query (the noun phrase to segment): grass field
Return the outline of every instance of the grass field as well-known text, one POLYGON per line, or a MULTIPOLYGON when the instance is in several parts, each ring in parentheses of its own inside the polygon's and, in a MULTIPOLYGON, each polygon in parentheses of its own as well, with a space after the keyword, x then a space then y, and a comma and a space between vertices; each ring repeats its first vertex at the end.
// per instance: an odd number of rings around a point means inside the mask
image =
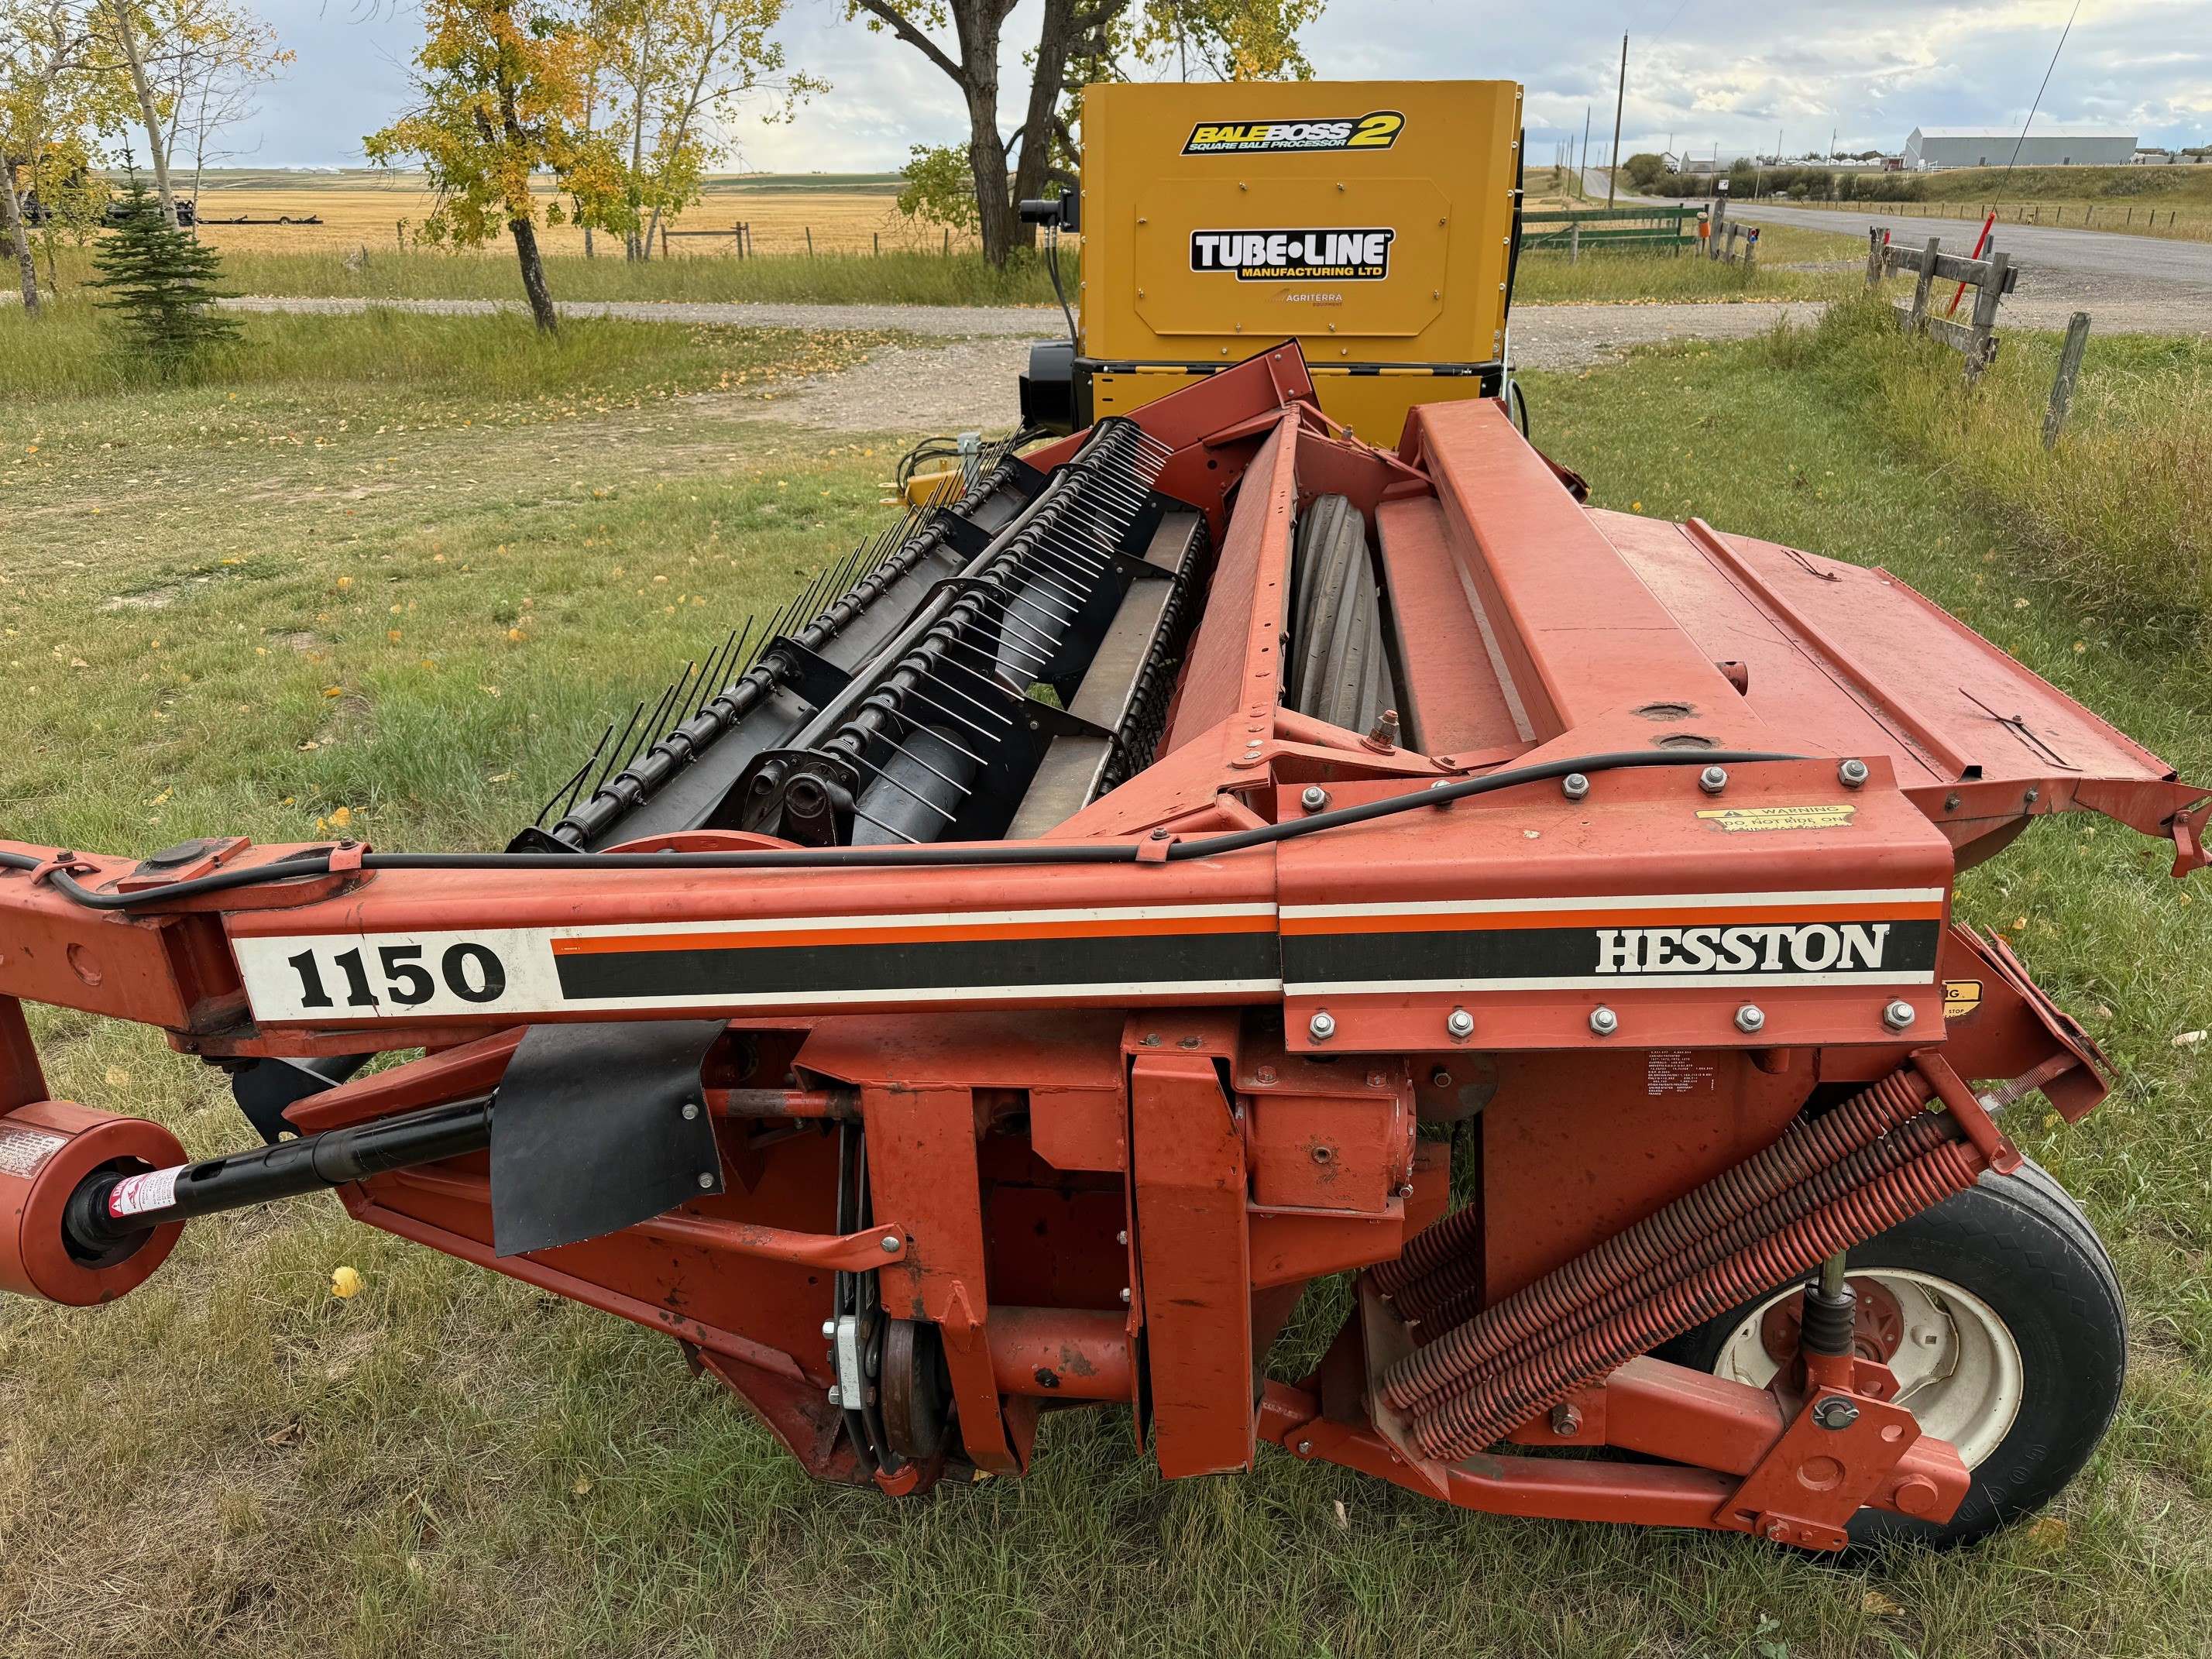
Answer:
MULTIPOLYGON (((1957 1659, 2212 1651, 2212 1158, 2206 1048, 2172 1041, 2212 1023, 2202 905, 2166 880, 2157 848, 2089 819, 2046 823, 1961 887, 1961 915, 2001 929, 2121 1061, 2128 1079, 2100 1114, 2071 1132, 2024 1115, 2023 1141, 2080 1194, 2113 1247, 2130 1297, 2135 1369, 2112 1437, 2052 1517, 1970 1554, 1840 1569, 1731 1539, 1490 1521, 1270 1453, 1250 1480, 1161 1484, 1112 1416, 1050 1418, 1034 1476, 945 1492, 912 1507, 814 1486, 662 1339, 353 1225, 324 1197, 198 1223, 149 1286, 104 1312, 0 1304, 0 1647, 9 1655, 1632 1655, 1957 1659), (326 1289, 342 1262, 367 1280, 350 1302, 326 1289)), ((283 319, 261 376, 164 391, 85 381, 51 396, 18 363, 24 319, 0 316, 0 641, 22 741, 0 771, 0 820, 10 835, 135 851, 216 830, 304 839, 336 818, 388 848, 500 844, 637 687, 877 526, 894 442, 834 440, 777 424, 761 384, 865 343, 625 325, 566 331, 576 356, 536 359, 495 319, 283 319), (497 389, 472 387, 468 365, 511 362, 497 389)), ((1956 467, 1885 428, 1844 350, 1800 339, 1644 353, 1622 367, 1528 380, 1540 437, 1610 506, 1714 523, 1893 569, 2197 776, 2212 775, 2212 676, 2202 659, 2084 612, 1956 467)), ((42 1012, 35 1023, 57 1093, 162 1119, 200 1156, 245 1138, 221 1079, 136 1029, 42 1012)), ((2123 411, 2087 398, 2090 428, 2123 411)))
POLYGON ((1999 224, 2029 224, 2112 232, 2184 240, 2212 240, 2212 205, 2160 201, 2146 204, 2075 198, 2030 201, 1979 199, 1913 202, 1829 202, 1777 199, 1774 204, 1822 210, 1863 219, 1869 214, 1968 223, 1978 227, 1993 209, 1999 224))
MULTIPOLYGON (((283 253, 396 250, 419 231, 434 201, 422 175, 363 168, 317 176, 276 171, 210 170, 198 197, 205 240, 227 252, 283 253), (264 219, 319 217, 322 224, 236 225, 213 222, 241 217, 264 219)), ((896 174, 714 175, 705 181, 701 200, 669 224, 672 230, 727 232, 741 220, 751 228, 751 246, 765 255, 803 252, 810 233, 817 252, 864 253, 878 246, 894 251, 941 250, 948 244, 943 232, 909 220, 896 210, 896 174)), ((572 225, 541 228, 541 244, 548 254, 582 254, 584 234, 572 225)), ((735 239, 678 237, 672 246, 685 252, 735 239)), ((974 238, 955 234, 948 245, 957 252, 974 248, 974 238)), ((558 199, 549 179, 540 185, 547 199, 558 199)), ((189 194, 189 176, 179 177, 177 189, 189 194)), ((598 252, 607 254, 610 239, 601 235, 598 252)), ((622 248, 617 239, 611 251, 618 262, 622 248)))

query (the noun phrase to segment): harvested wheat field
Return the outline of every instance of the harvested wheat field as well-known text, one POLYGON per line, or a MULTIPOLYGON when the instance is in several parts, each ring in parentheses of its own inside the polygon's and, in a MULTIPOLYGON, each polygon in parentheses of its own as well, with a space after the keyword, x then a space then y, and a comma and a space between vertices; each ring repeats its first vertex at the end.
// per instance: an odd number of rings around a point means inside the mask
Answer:
MULTIPOLYGON (((210 171, 198 192, 203 239, 220 249, 256 252, 323 252, 365 247, 376 252, 412 243, 435 203, 423 175, 362 169, 323 174, 263 170, 210 171)), ((734 254, 736 224, 750 226, 750 250, 765 254, 806 252, 840 252, 941 250, 948 244, 945 232, 907 219, 896 207, 896 175, 824 174, 727 174, 708 179, 702 199, 669 225, 671 254, 734 254)), ((548 253, 582 253, 582 231, 566 225, 540 229, 541 244, 548 253)), ((973 247, 975 239, 955 234, 949 241, 955 249, 973 247)), ((179 194, 191 194, 190 177, 178 175, 179 194)), ((556 196, 549 179, 541 182, 546 198, 556 196)), ((489 251, 506 252, 504 236, 489 251)))

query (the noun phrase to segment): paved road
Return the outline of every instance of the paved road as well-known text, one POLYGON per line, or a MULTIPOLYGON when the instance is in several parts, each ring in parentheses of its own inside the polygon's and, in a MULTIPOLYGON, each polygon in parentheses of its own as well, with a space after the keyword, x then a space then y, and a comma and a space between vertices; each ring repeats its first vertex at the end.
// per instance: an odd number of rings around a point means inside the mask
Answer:
MULTIPOLYGON (((2120 233, 2003 222, 1992 233, 2016 260, 2053 269, 2106 276, 2131 276, 2143 282, 2177 284, 2212 296, 2212 244, 2135 236, 2120 233)), ((1756 204, 1731 204, 1729 216, 1757 222, 1862 235, 1869 226, 1885 226, 1897 240, 1921 243, 1932 234, 1968 253, 1979 230, 1978 221, 1924 219, 1869 209, 1849 210, 1802 208, 1763 202, 1756 204)))
MULTIPOLYGON (((2212 244, 2133 236, 2119 233, 2001 222, 1995 229, 1996 242, 2025 268, 2021 282, 2003 309, 2005 319, 2027 327, 2061 327, 2073 310, 2087 310, 2101 331, 2212 333, 2212 244)), ((1923 219, 1868 206, 1846 211, 1761 203, 1730 204, 1729 218, 1862 237, 1869 226, 1885 226, 1894 239, 1919 246, 1932 234, 1959 252, 1971 252, 1978 222, 1923 219)), ((1602 169, 1585 172, 1586 185, 1601 202, 1607 182, 1602 169)), ((1618 199, 1622 204, 1644 199, 1625 192, 1618 199)))

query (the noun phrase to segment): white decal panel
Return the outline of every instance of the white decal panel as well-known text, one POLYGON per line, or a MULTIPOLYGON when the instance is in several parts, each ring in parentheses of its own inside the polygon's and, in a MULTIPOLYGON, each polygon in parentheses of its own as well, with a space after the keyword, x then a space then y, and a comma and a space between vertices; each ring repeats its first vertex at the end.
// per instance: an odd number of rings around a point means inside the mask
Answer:
POLYGON ((261 1023, 313 1023, 495 1014, 557 1008, 563 1001, 555 969, 549 929, 486 929, 465 931, 235 939, 234 946, 254 1017, 261 1023))

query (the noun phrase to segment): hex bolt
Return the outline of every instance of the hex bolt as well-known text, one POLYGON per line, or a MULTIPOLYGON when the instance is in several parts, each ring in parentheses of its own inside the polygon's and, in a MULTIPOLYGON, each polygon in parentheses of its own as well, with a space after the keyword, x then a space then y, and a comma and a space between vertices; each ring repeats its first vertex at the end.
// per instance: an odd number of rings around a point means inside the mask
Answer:
POLYGON ((1309 1033, 1314 1042, 1326 1042, 1333 1036, 1336 1030, 1336 1023, 1333 1016, 1325 1010, 1316 1010, 1309 1021, 1309 1033))
POLYGON ((835 1407, 841 1407, 842 1402, 842 1389, 838 1385, 831 1384, 826 1391, 827 1402, 835 1407))
POLYGON ((1319 784, 1312 784, 1305 787, 1301 794, 1300 802, 1304 810, 1310 812, 1318 812, 1328 805, 1329 793, 1319 784))
POLYGON ((1601 1036, 1609 1036, 1617 1031, 1620 1023, 1618 1015, 1608 1006, 1601 1005, 1593 1010, 1589 1017, 1589 1028, 1595 1034, 1601 1036))
POLYGON ((1453 1080, 1450 1072, 1440 1067, 1432 1072, 1430 1080, 1432 1086, 1441 1089, 1450 1087, 1453 1080))
POLYGON ((887 1254, 896 1254, 900 1249, 900 1242, 896 1236, 886 1234, 880 1240, 881 1249, 887 1254))
POLYGON ((836 1331, 836 1321, 833 1318, 823 1320, 821 1328, 821 1334, 826 1340, 834 1340, 836 1331))
POLYGON ((1583 1420, 1582 1414, 1578 1408, 1571 1403, 1563 1403, 1553 1407, 1549 1416, 1549 1428, 1554 1435, 1561 1437, 1571 1437, 1581 1430, 1583 1420))
POLYGON ((712 1171, 701 1171, 697 1176, 697 1184, 702 1190, 709 1190, 715 1185, 715 1176, 712 1171))
POLYGON ((1841 1431, 1849 1428, 1860 1419, 1861 1410, 1851 1400, 1840 1396, 1831 1396, 1819 1401, 1813 1409, 1813 1419, 1818 1426, 1827 1431, 1841 1431))
POLYGON ((1901 999, 1889 1002, 1883 1010, 1882 1021, 1887 1028, 1895 1031, 1902 1031, 1909 1028, 1916 1020, 1916 1011, 1911 1004, 1901 999))
POLYGON ((681 1114, 684 1121, 695 1121, 699 1117, 702 1108, 697 1101, 687 1101, 683 1104, 681 1114))
POLYGON ((1127 1229, 1118 1230, 1116 1236, 1116 1245, 1126 1247, 1129 1242, 1129 1235, 1127 1229))
POLYGON ((1789 1534, 1789 1526, 1785 1521, 1778 1518, 1769 1522, 1764 1530, 1765 1536, 1770 1540, 1778 1542, 1787 1540, 1789 1534))
POLYGON ((1747 1034, 1755 1034, 1763 1029, 1765 1020, 1763 1010, 1754 1004, 1747 1003, 1740 1006, 1735 1016, 1735 1023, 1738 1030, 1747 1034))
POLYGON ((1304 1456, 1310 1455, 1313 1450, 1313 1443, 1310 1438, 1298 1440, 1295 1448, 1298 1455, 1304 1456))
POLYGON ((1710 795, 1717 795, 1724 790, 1728 782, 1728 774, 1725 769, 1717 765, 1711 765, 1703 769, 1699 775, 1698 782, 1701 790, 1710 795))
POLYGON ((1840 763, 1838 770, 1838 780, 1846 788, 1856 789, 1862 787, 1869 780, 1870 770, 1863 760, 1855 757, 1845 759, 1840 763))
POLYGON ((1125 1286, 1121 1289, 1120 1295, 1120 1300, 1125 1306, 1132 1302, 1132 1292, 1130 1287, 1125 1286))
POLYGON ((1464 1039, 1473 1033, 1474 1027, 1474 1017, 1464 1007, 1455 1007, 1449 1013, 1445 1023, 1449 1035, 1456 1039, 1464 1039))
POLYGON ((1586 798, 1590 792, 1591 786, 1589 779, 1583 774, 1577 772, 1567 775, 1562 781, 1562 789, 1565 798, 1571 801, 1579 801, 1586 798))

